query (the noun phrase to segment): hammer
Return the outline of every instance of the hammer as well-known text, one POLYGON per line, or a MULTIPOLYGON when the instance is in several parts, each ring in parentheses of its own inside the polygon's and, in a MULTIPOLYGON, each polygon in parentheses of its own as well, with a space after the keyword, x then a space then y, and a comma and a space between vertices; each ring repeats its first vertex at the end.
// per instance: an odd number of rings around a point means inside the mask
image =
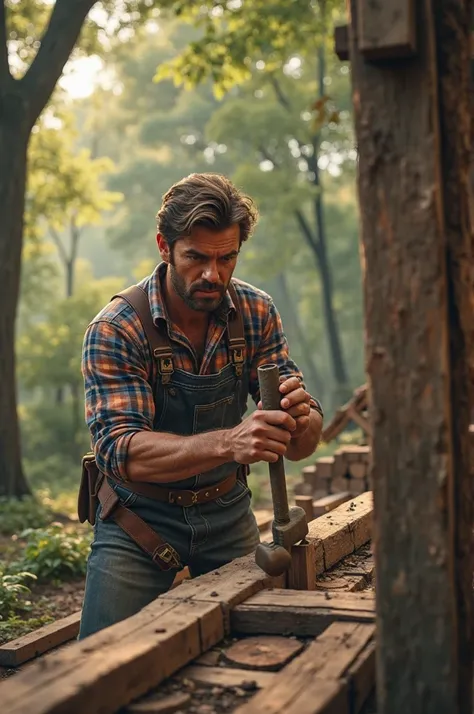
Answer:
MULTIPOLYGON (((308 527, 305 513, 303 509, 299 507, 289 508, 283 457, 280 455, 277 462, 269 463, 269 470, 274 516, 272 524, 273 543, 261 543, 257 546, 255 554, 255 562, 264 572, 271 576, 278 576, 288 570, 291 564, 291 547, 305 538, 308 532, 308 527)), ((258 367, 258 377, 263 410, 280 410, 279 371, 277 364, 267 364, 258 367)))

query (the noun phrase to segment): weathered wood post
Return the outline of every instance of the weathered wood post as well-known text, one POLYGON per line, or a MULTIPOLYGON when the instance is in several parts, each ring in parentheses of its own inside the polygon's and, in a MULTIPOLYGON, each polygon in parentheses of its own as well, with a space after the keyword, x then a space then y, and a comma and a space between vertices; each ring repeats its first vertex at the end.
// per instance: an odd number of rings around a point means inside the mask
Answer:
MULTIPOLYGON (((468 370, 472 353, 472 273, 474 264, 469 188, 469 168, 471 141, 469 96, 470 6, 469 0, 387 0, 383 2, 351 1, 349 41, 359 162, 358 179, 365 278, 366 366, 370 381, 374 432, 372 437, 377 589, 377 662, 378 714, 472 714, 472 557, 473 499, 468 430, 473 376, 468 370)), ((339 30, 339 41, 343 45, 344 33, 339 30)))

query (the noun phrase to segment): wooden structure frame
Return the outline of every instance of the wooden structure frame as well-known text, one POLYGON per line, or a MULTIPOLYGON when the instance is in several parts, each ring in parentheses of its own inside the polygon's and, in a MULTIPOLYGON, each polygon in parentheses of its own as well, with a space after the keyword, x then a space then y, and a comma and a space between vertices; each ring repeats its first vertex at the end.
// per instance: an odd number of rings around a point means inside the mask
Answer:
MULTIPOLYGON (((268 707, 275 689, 291 693, 291 703, 285 698, 273 702, 271 711, 292 714, 322 714, 358 712, 374 684, 374 598, 372 593, 353 592, 356 583, 345 588, 346 592, 312 591, 286 588, 285 578, 272 579, 258 569, 251 554, 205 576, 184 582, 128 619, 34 662, 0 685, 1 710, 13 714, 112 714, 194 661, 192 669, 183 670, 183 677, 216 684, 255 679, 259 693, 239 710, 240 714, 252 714, 268 707), (259 672, 233 670, 229 673, 208 669, 203 673, 201 656, 223 640, 226 635, 275 634, 314 639, 309 647, 270 679, 259 672)), ((330 515, 316 519, 309 524, 308 543, 311 547, 312 563, 304 565, 315 575, 322 573, 353 553, 371 539, 372 494, 365 494, 348 505, 343 504, 330 515)), ((21 661, 20 650, 35 655, 31 636, 0 648, 2 662, 21 661)), ((46 652, 48 636, 57 635, 58 627, 48 626, 43 633, 36 633, 38 652, 46 652)), ((77 626, 77 616, 73 616, 64 624, 71 636, 70 628, 77 626)), ((349 569, 349 576, 356 580, 364 579, 364 574, 349 569)))

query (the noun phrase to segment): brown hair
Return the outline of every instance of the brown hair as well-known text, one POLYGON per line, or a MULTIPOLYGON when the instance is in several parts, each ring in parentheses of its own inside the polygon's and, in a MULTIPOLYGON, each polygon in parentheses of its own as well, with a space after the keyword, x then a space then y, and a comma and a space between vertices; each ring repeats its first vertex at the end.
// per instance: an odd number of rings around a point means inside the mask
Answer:
POLYGON ((258 212, 253 200, 238 189, 223 175, 212 173, 193 173, 173 185, 163 197, 162 205, 156 217, 158 231, 171 246, 181 237, 189 236, 194 226, 204 226, 217 231, 225 229, 237 223, 240 228, 240 244, 247 240, 254 228, 258 218, 258 212))

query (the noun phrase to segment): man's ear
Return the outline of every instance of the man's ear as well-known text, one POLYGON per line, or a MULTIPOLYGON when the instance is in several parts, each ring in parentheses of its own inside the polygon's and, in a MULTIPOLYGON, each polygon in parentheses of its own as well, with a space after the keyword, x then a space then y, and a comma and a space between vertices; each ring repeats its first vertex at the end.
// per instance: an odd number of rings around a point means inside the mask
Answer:
POLYGON ((156 237, 158 247, 162 260, 166 263, 170 263, 170 248, 168 243, 164 237, 159 233, 158 233, 156 237))

